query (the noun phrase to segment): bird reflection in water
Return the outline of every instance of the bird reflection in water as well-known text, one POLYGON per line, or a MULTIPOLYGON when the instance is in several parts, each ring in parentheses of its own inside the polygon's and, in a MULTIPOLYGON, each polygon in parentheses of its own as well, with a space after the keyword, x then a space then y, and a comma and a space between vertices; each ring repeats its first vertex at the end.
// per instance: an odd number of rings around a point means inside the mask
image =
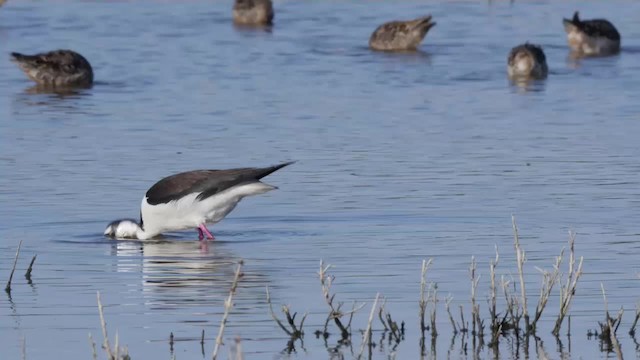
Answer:
POLYGON ((118 259, 117 272, 139 271, 142 276, 142 292, 154 307, 164 308, 196 303, 200 306, 210 306, 222 299, 228 294, 234 275, 235 266, 238 259, 228 252, 223 250, 221 242, 182 241, 162 240, 164 241, 116 241, 113 248, 118 259), (139 257, 141 263, 131 260, 139 257))
POLYGON ((37 84, 26 88, 23 93, 30 94, 46 94, 57 95, 62 98, 69 96, 75 96, 79 97, 85 94, 84 91, 91 88, 91 86, 81 87, 55 87, 37 84))
POLYGON ((546 82, 541 80, 532 79, 524 78, 518 78, 514 79, 510 79, 509 82, 512 88, 516 89, 518 93, 544 92, 546 88, 546 82))

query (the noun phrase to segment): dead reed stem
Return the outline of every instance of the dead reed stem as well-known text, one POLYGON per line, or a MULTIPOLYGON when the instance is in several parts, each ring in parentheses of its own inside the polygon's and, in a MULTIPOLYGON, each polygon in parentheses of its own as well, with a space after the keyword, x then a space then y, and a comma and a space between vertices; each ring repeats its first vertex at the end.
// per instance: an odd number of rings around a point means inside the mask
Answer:
POLYGON ((438 285, 436 282, 434 285, 433 283, 433 292, 429 291, 432 294, 430 302, 431 301, 433 305, 431 314, 430 318, 431 326, 431 334, 432 338, 433 338, 437 337, 438 333, 436 327, 436 323, 437 307, 438 299, 437 295, 438 285))
POLYGON ((388 331, 389 329, 384 318, 384 308, 386 303, 386 299, 384 298, 383 297, 382 303, 379 308, 378 315, 378 317, 383 326, 384 330, 384 331, 388 331))
POLYGON ((235 360, 243 360, 244 358, 240 337, 236 337, 236 343, 235 360))
POLYGON ((31 279, 31 275, 34 263, 37 257, 37 254, 33 256, 31 261, 25 274, 25 277, 30 283, 31 279))
POLYGON ((640 320, 640 301, 636 303, 635 314, 635 316, 629 331, 629 335, 634 336, 636 332, 635 330, 639 320, 640 320))
POLYGON ((232 301, 236 291, 241 274, 241 270, 244 262, 240 260, 237 267, 232 284, 229 294, 225 302, 223 317, 222 317, 212 356, 212 359, 215 360, 217 357, 219 349, 222 344, 222 339, 228 316, 233 305, 232 301))
POLYGON ((97 297, 98 307, 101 325, 103 336, 103 348, 107 353, 109 359, 112 360, 116 359, 112 351, 109 341, 106 322, 104 317, 103 306, 101 302, 100 292, 97 290, 97 297))
MULTIPOLYGON (((636 304, 635 312, 635 316, 629 331, 629 336, 630 334, 633 338, 635 336, 636 330, 635 330, 639 320, 640 320, 640 302, 639 300, 636 304)), ((636 274, 640 280, 640 273, 636 274)))
POLYGON ((391 314, 385 310, 386 299, 382 298, 380 306, 378 308, 378 317, 383 326, 384 330, 382 337, 384 337, 387 332, 389 333, 389 345, 393 340, 397 346, 403 339, 404 333, 404 322, 399 326, 397 322, 393 320, 391 314))
MULTIPOLYGON (((522 310, 518 302, 518 298, 516 295, 512 294, 509 288, 512 282, 508 280, 507 281, 503 275, 501 278, 501 282, 503 289, 506 304, 507 308, 503 322, 503 329, 506 320, 507 314, 510 318, 511 322, 510 327, 518 334, 520 326, 519 326, 522 315, 522 310)), ((518 337, 515 338, 518 339, 518 337)))
POLYGON ((119 334, 117 330, 116 329, 115 342, 115 351, 116 351, 115 355, 115 359, 119 360, 120 359, 119 348, 119 334))
POLYGON ((357 358, 361 359, 364 352, 365 347, 371 347, 371 343, 372 325, 375 312, 379 298, 379 293, 377 293, 373 304, 370 313, 368 321, 367 327, 363 335, 363 338, 361 346, 360 351, 357 358))
POLYGON ((491 280, 490 288, 490 306, 489 310, 491 319, 491 328, 494 339, 496 337, 495 335, 499 328, 497 313, 497 298, 496 275, 495 271, 499 260, 499 254, 498 249, 496 244, 495 247, 496 257, 490 261, 490 282, 491 280))
POLYGON ((20 240, 16 253, 14 260, 13 266, 7 283, 5 289, 6 292, 9 293, 11 292, 11 284, 14 273, 16 268, 19 255, 19 254, 23 240, 20 240))
POLYGON ((564 254, 564 249, 562 249, 560 255, 556 259, 554 265, 554 269, 552 273, 546 271, 541 269, 537 269, 542 273, 542 280, 539 298, 536 306, 536 310, 535 315, 531 324, 531 332, 536 333, 536 326, 538 321, 541 317, 550 296, 552 290, 555 284, 558 280, 561 262, 562 262, 564 254))
POLYGON ((454 335, 455 336, 458 332, 455 321, 450 310, 450 304, 453 299, 453 298, 450 294, 445 300, 445 308, 448 315, 448 317, 451 323, 454 335))
MULTIPOLYGON (((115 343, 116 346, 114 355, 114 349, 111 348, 107 331, 107 325, 104 316, 104 309, 101 301, 100 292, 98 291, 96 292, 99 314, 100 318, 103 337, 104 338, 102 347, 105 351, 109 360, 129 360, 131 359, 128 353, 128 349, 126 346, 121 348, 119 345, 119 336, 116 330, 115 343)), ((89 334, 92 345, 95 350, 95 345, 92 338, 89 334)))
MULTIPOLYGON (((606 295, 605 289, 603 284, 601 282, 601 288, 603 296, 605 308, 605 317, 606 323, 604 326, 609 328, 608 329, 609 340, 619 360, 623 360, 623 356, 616 334, 617 326, 619 326, 622 315, 622 309, 616 320, 613 323, 608 310, 608 301, 606 295), (616 321, 618 325, 614 327, 614 323, 616 323, 616 321)), ((604 336, 606 333, 603 326, 603 334, 604 336)))
POLYGON ((575 263, 576 259, 575 254, 575 233, 571 232, 569 234, 569 247, 570 251, 569 266, 569 271, 567 277, 566 283, 562 285, 562 280, 560 279, 561 286, 560 293, 560 309, 552 334, 558 337, 564 318, 568 313, 572 299, 575 294, 577 283, 582 273, 583 257, 580 257, 580 261, 576 270, 575 263))
POLYGON ((465 321, 464 316, 464 309, 463 305, 459 305, 460 314, 461 322, 458 327, 459 327, 461 332, 464 333, 468 332, 468 325, 465 321))
POLYGON ((201 354, 204 359, 205 356, 205 350, 204 346, 205 338, 205 330, 203 329, 201 333, 201 338, 200 342, 201 348, 201 354))
POLYGON ((471 283, 471 296, 472 318, 472 335, 477 335, 481 336, 482 331, 481 328, 481 324, 479 304, 477 304, 476 297, 477 286, 479 282, 480 276, 476 276, 477 264, 474 256, 472 256, 469 271, 471 283))
POLYGON ((291 329, 290 331, 284 324, 277 316, 273 310, 269 291, 269 287, 267 285, 266 290, 266 297, 269 308, 269 311, 271 316, 281 329, 291 337, 298 338, 304 336, 303 328, 304 322, 308 314, 309 313, 305 313, 302 318, 299 326, 295 324, 295 320, 297 313, 292 314, 291 316, 289 307, 286 305, 282 305, 282 310, 286 317, 288 323, 291 329))
POLYGON ((88 336, 89 340, 92 350, 92 358, 93 360, 97 360, 97 353, 96 344, 93 338, 91 333, 89 333, 88 336))
POLYGON ((284 325, 279 319, 274 312, 273 309, 272 305, 268 286, 266 286, 266 300, 269 307, 269 311, 272 318, 285 333, 290 336, 293 336, 293 333, 287 329, 284 325))
POLYGON ((521 299, 522 314, 524 318, 525 322, 525 333, 528 334, 529 332, 529 317, 527 301, 523 267, 526 260, 526 255, 525 251, 521 248, 519 239, 519 235, 517 225, 515 220, 515 216, 512 215, 512 225, 514 233, 514 245, 516 253, 517 266, 520 279, 521 299))
POLYGON ((428 270, 431 265, 433 261, 433 257, 428 260, 423 260, 422 263, 421 278, 419 307, 420 327, 422 334, 428 328, 425 324, 425 316, 428 299, 426 291, 427 291, 427 283, 426 278, 428 270))
POLYGON ((351 321, 354 314, 362 308, 365 304, 358 305, 354 302, 352 310, 345 312, 341 311, 343 303, 334 304, 334 301, 336 294, 331 294, 331 287, 335 278, 334 276, 328 275, 327 271, 332 267, 329 263, 326 267, 321 259, 318 275, 320 280, 322 293, 325 300, 330 309, 330 311, 325 322, 324 329, 324 336, 328 335, 327 329, 329 321, 333 320, 336 325, 339 329, 341 333, 342 340, 348 340, 351 335, 351 321), (342 323, 341 318, 348 315, 349 317, 349 321, 346 326, 342 323))

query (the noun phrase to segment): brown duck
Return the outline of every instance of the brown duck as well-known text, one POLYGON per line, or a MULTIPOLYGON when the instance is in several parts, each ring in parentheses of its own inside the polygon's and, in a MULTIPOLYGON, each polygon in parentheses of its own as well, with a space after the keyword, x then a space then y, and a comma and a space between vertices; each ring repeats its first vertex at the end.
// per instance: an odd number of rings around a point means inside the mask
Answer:
POLYGON ((235 0, 233 8, 233 22, 239 25, 271 25, 273 21, 274 15, 273 5, 271 0, 235 0))
POLYGON ((620 49, 621 38, 620 34, 613 24, 607 20, 603 19, 580 20, 577 10, 571 19, 563 19, 563 23, 567 37, 568 43, 571 50, 577 53, 589 56, 606 55, 610 55, 618 53, 620 49))
POLYGON ((542 79, 547 77, 548 71, 548 67, 546 61, 546 57, 541 47, 533 44, 526 43, 515 47, 509 52, 507 71, 510 78, 542 79))
POLYGON ((92 84, 93 80, 93 71, 91 66, 87 60, 81 55, 71 50, 57 50, 48 52, 31 55, 26 55, 15 52, 11 53, 11 57, 29 78, 40 85, 58 87, 81 86, 88 86, 92 84))
POLYGON ((429 16, 419 18, 414 20, 406 21, 393 21, 380 25, 373 33, 370 38, 369 43, 370 48, 374 50, 385 51, 401 51, 416 50, 428 32, 436 23, 431 21, 433 17, 429 16))

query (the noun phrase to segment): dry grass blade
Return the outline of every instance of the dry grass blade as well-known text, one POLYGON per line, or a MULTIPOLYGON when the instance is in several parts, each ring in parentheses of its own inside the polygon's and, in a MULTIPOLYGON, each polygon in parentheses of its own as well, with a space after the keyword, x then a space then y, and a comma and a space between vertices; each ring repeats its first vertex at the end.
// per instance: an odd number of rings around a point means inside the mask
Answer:
POLYGON ((569 245, 570 251, 569 266, 569 270, 566 282, 564 285, 561 281, 560 298, 560 310, 552 334, 558 337, 562 323, 569 310, 571 302, 576 291, 577 283, 582 274, 583 258, 581 256, 577 269, 575 267, 575 233, 570 232, 569 245))
POLYGON ((494 245, 496 254, 495 258, 490 261, 490 282, 491 280, 490 288, 490 305, 489 309, 491 320, 491 330, 496 338, 495 334, 498 330, 499 326, 497 314, 497 297, 496 274, 496 268, 499 261, 499 254, 497 246, 498 245, 494 245))
POLYGON ((433 257, 428 260, 423 260, 422 263, 421 277, 420 294, 419 308, 420 326, 421 332, 426 331, 427 327, 425 324, 425 319, 426 309, 428 301, 427 290, 427 283, 426 278, 428 270, 431 265, 433 261, 433 257))
POLYGON ((329 313, 325 322, 323 335, 328 337, 328 324, 332 319, 341 333, 342 340, 345 341, 349 340, 351 333, 351 321, 355 313, 364 307, 365 304, 358 305, 354 302, 352 310, 344 312, 342 309, 343 303, 339 303, 335 304, 334 302, 336 294, 331 294, 331 288, 335 277, 326 272, 333 266, 329 265, 325 266, 323 261, 321 259, 318 274, 324 299, 330 309, 329 313), (345 316, 349 316, 349 321, 345 327, 341 319, 345 316))
POLYGON ((237 360, 243 360, 244 358, 240 337, 236 337, 235 342, 235 350, 232 356, 230 356, 230 359, 237 360))
POLYGON ((97 353, 96 344, 93 338, 91 333, 89 333, 88 336, 89 340, 92 350, 92 358, 93 360, 97 360, 97 353))
POLYGON ((471 283, 471 296, 472 318, 472 334, 482 337, 482 321, 480 315, 480 310, 479 305, 476 301, 476 295, 477 287, 481 276, 476 276, 477 264, 474 256, 472 256, 469 270, 471 283))
POLYGON ((31 275, 33 268, 33 266, 37 257, 37 255, 33 255, 32 259, 25 274, 25 278, 29 281, 31 281, 31 275))
POLYGON ((299 325, 296 325, 295 320, 297 313, 291 315, 289 307, 285 305, 282 308, 288 323, 291 329, 288 329, 280 319, 278 318, 273 309, 270 295, 269 288, 267 285, 266 290, 266 298, 269 309, 270 314, 273 319, 284 332, 288 335, 292 337, 298 338, 304 336, 303 328, 304 322, 308 314, 309 313, 305 313, 302 318, 299 325))
POLYGON ((26 355, 26 337, 24 336, 22 337, 21 346, 21 350, 22 360, 26 360, 27 356, 26 355))
POLYGON ((617 326, 614 326, 616 322, 619 325, 622 315, 622 308, 619 314, 615 321, 613 322, 608 310, 608 301, 606 295, 605 289, 603 284, 601 282, 601 290, 603 295, 605 310, 605 323, 602 327, 602 336, 608 336, 606 340, 610 341, 610 343, 614 350, 619 360, 623 360, 623 356, 619 342, 618 342, 616 334, 617 326))
POLYGON ((554 270, 550 273, 544 270, 538 269, 542 274, 542 282, 538 302, 536 306, 536 310, 535 315, 531 324, 531 330, 534 334, 536 331, 536 327, 537 323, 541 317, 550 296, 552 290, 559 277, 560 266, 562 262, 564 254, 564 249, 562 249, 560 255, 556 259, 554 265, 554 270))
POLYGON ((431 326, 431 334, 432 338, 433 338, 437 337, 438 333, 436 327, 436 323, 437 307, 438 299, 437 295, 438 285, 436 282, 433 286, 433 292, 429 291, 432 295, 430 301, 431 301, 433 305, 431 314, 430 318, 431 326))
POLYGON ((378 309, 378 317, 384 328, 383 338, 387 332, 389 335, 389 343, 391 344, 392 340, 397 345, 403 340, 404 336, 404 322, 401 322, 401 326, 395 321, 394 321, 390 313, 385 310, 386 299, 383 296, 382 302, 378 309))
POLYGON ((458 324, 458 327, 462 333, 467 333, 468 331, 468 323, 465 322, 464 315, 464 307, 463 305, 459 305, 460 314, 460 318, 461 322, 462 323, 458 324))
POLYGON ((244 261, 240 260, 237 267, 231 287, 229 294, 225 302, 224 311, 223 317, 222 317, 212 356, 213 360, 217 359, 219 349, 222 344, 222 339, 227 321, 228 316, 233 305, 232 301, 234 296, 237 289, 238 283, 241 276, 241 271, 244 261))
MULTIPOLYGON (((636 332, 636 327, 640 319, 640 302, 639 300, 636 304, 634 321, 633 321, 628 334, 634 337, 636 332)), ((636 274, 640 280, 640 273, 636 274)))
POLYGON ((120 359, 119 348, 119 334, 117 330, 116 329, 115 342, 115 359, 120 359))
POLYGON ((516 253, 517 266, 520 279, 521 299, 521 304, 522 314, 525 320, 525 333, 529 333, 529 317, 525 284, 524 276, 524 272, 523 268, 526 261, 526 253, 521 247, 519 239, 519 234, 515 218, 512 214, 512 224, 514 235, 514 245, 516 253))
POLYGON ((452 295, 449 295, 445 300, 445 308, 448 315, 448 317, 451 323, 454 335, 458 333, 458 330, 454 319, 450 309, 450 303, 451 303, 453 299, 452 295))
POLYGON ((366 329, 363 335, 363 338, 360 350, 357 359, 361 359, 364 352, 366 346, 370 347, 372 342, 371 340, 372 328, 373 319, 375 314, 375 310, 379 299, 379 292, 376 296, 369 315, 368 324, 366 329))
POLYGON ((14 260, 13 266, 7 283, 5 289, 6 292, 9 293, 11 292, 11 284, 14 273, 16 268, 19 255, 21 247, 23 241, 21 240, 20 240, 16 253, 14 260))
POLYGON ((522 310, 518 301, 518 297, 510 292, 509 288, 510 288, 511 281, 507 280, 506 281, 504 276, 501 277, 501 282, 505 299, 507 305, 507 309, 501 324, 503 331, 509 328, 515 330, 516 334, 518 333, 520 326, 520 320, 522 316, 522 310), (507 322, 507 315, 510 319, 510 322, 507 322))
POLYGON ((201 333, 201 338, 200 342, 201 348, 201 354, 204 359, 205 356, 205 349, 204 345, 205 341, 205 330, 203 329, 201 333))
POLYGON ((97 300, 100 319, 103 336, 103 348, 107 353, 109 359, 116 359, 112 351, 109 341, 106 322, 104 316, 103 306, 101 300, 100 293, 101 292, 97 291, 97 300))
MULTIPOLYGON (((113 349, 111 348, 107 331, 107 326, 104 315, 104 309, 101 301, 100 292, 98 291, 96 292, 98 307, 100 318, 102 331, 104 340, 103 341, 103 348, 107 354, 109 360, 130 360, 127 347, 120 348, 119 343, 119 337, 116 331, 115 343, 116 341, 115 355, 113 349)), ((91 339, 92 343, 93 341, 92 337, 91 339)))
POLYGON ((382 325, 383 325, 384 331, 388 331, 389 329, 384 318, 384 308, 386 304, 386 298, 383 298, 382 303, 379 308, 378 313, 378 317, 382 325))
POLYGON ((640 320, 640 302, 638 302, 637 304, 636 302, 635 315, 635 316, 629 331, 629 335, 634 336, 636 332, 636 328, 639 320, 640 320))
POLYGON ((273 310, 273 309, 270 296, 269 288, 270 287, 266 286, 266 299, 269 309, 270 314, 273 319, 278 325, 286 334, 293 337, 293 333, 288 329, 287 328, 277 316, 273 310))

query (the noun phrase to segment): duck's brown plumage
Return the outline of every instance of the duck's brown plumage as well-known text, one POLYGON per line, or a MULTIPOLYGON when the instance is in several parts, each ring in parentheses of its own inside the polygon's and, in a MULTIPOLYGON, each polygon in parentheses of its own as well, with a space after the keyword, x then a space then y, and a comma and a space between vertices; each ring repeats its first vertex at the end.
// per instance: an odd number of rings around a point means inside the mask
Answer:
POLYGON ((27 55, 14 52, 10 54, 13 59, 29 78, 41 85, 62 87, 69 86, 87 86, 92 84, 93 80, 93 71, 91 65, 83 56, 72 50, 57 50, 48 52, 31 55, 27 55))
POLYGON ((523 78, 542 79, 548 76, 548 68, 545 54, 541 47, 527 42, 527 43, 516 46, 510 52, 508 58, 508 65, 507 70, 510 77, 514 78, 518 77, 523 78))
POLYGON ((569 45, 572 50, 587 55, 607 55, 617 53, 620 48, 621 36, 615 26, 609 21, 605 19, 598 19, 582 20, 579 16, 579 12, 576 11, 571 19, 564 18, 563 23, 568 40, 569 45))
POLYGON ((380 25, 372 34, 369 41, 370 48, 383 51, 393 51, 416 50, 428 32, 436 23, 431 21, 433 17, 429 16, 419 18, 414 20, 406 21, 393 21, 380 25))
POLYGON ((233 17, 234 23, 241 25, 270 25, 273 23, 274 13, 272 2, 271 0, 235 0, 233 8, 233 17))

